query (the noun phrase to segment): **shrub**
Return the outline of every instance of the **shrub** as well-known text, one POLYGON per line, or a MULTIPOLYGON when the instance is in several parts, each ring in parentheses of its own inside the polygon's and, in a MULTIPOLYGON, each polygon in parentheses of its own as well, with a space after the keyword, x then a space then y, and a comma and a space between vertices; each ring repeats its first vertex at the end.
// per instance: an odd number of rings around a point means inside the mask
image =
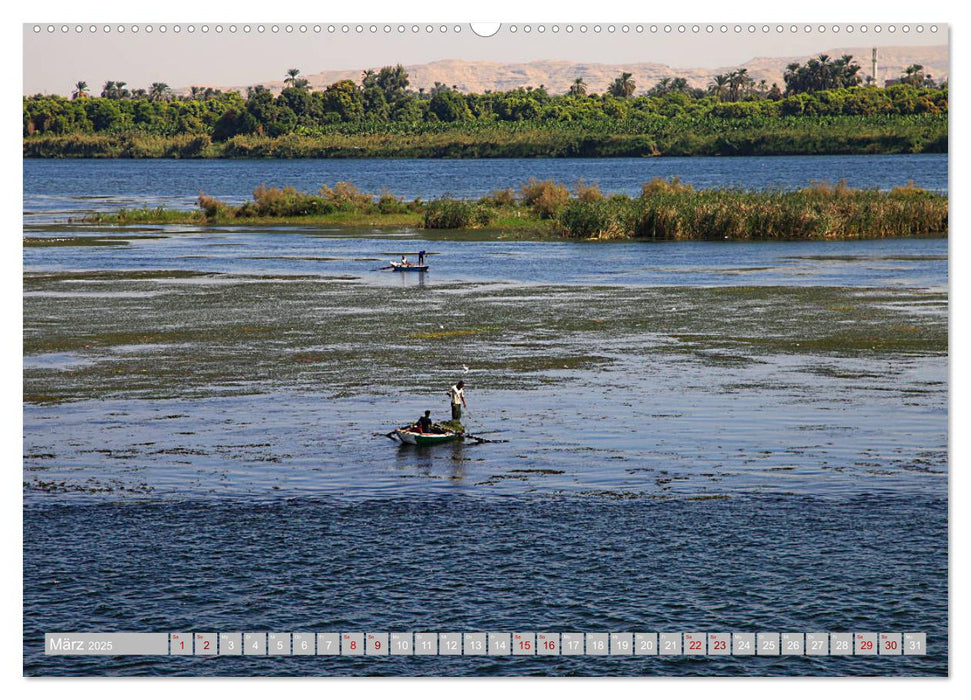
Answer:
POLYGON ((574 195, 579 201, 589 203, 601 201, 605 198, 599 187, 596 183, 587 184, 580 178, 574 187, 574 195))
POLYGON ((252 215, 274 217, 317 215, 333 213, 337 208, 333 202, 323 197, 301 193, 292 187, 276 188, 268 188, 264 185, 260 185, 253 191, 253 208, 241 208, 240 215, 245 216, 252 215))
POLYGON ((603 197, 598 201, 572 200, 565 205, 557 217, 556 228, 561 234, 569 237, 605 239, 627 237, 630 232, 626 220, 628 216, 628 207, 618 206, 618 202, 607 202, 603 197))
POLYGON ((550 180, 539 181, 535 178, 530 178, 529 182, 521 184, 522 201, 533 209, 540 217, 546 219, 554 218, 556 214, 569 200, 569 192, 567 188, 550 180))
POLYGON ((517 197, 511 187, 499 190, 493 190, 481 200, 483 204, 488 204, 499 207, 503 207, 514 206, 517 197))
POLYGON ((322 186, 319 191, 320 197, 332 204, 337 210, 363 212, 373 211, 374 205, 374 199, 372 195, 360 192, 351 182, 338 182, 333 189, 326 185, 322 186))
POLYGON ((675 176, 667 180, 663 178, 657 177, 642 185, 642 197, 649 197, 657 195, 678 194, 686 194, 692 192, 694 188, 690 185, 681 183, 680 178, 675 176))
POLYGON ((378 212, 382 214, 391 214, 400 213, 407 210, 408 206, 406 203, 389 193, 386 192, 381 194, 378 200, 377 205, 378 212))
POLYGON ((425 206, 424 227, 430 229, 448 229, 475 228, 488 225, 494 217, 494 212, 491 208, 463 200, 445 197, 430 202, 425 206))
POLYGON ((231 214, 231 208, 224 202, 213 197, 200 193, 198 199, 198 204, 203 211, 207 219, 214 220, 228 218, 231 214))

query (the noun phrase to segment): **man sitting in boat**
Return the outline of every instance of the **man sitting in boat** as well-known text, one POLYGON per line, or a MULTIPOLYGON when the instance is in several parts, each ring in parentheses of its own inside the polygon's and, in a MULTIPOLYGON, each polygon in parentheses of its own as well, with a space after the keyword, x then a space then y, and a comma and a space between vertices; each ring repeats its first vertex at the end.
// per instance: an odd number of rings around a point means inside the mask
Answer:
POLYGON ((403 255, 401 258, 400 264, 403 266, 409 266, 409 264, 407 260, 407 257, 403 255))
POLYGON ((430 417, 430 410, 426 410, 423 416, 419 418, 415 425, 415 430, 420 433, 433 433, 433 423, 430 417))

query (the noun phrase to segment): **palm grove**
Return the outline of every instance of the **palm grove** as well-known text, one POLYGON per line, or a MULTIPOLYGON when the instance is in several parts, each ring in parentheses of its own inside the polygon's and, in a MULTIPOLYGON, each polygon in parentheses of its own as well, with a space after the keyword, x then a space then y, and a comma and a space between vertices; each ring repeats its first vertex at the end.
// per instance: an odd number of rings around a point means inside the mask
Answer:
MULTIPOLYGON (((619 74, 601 95, 591 91, 579 75, 564 95, 553 95, 543 86, 465 94, 453 86, 437 83, 430 89, 411 89, 407 72, 399 65, 364 71, 359 82, 344 79, 320 90, 313 90, 297 68, 288 70, 279 95, 260 85, 238 92, 196 87, 176 96, 167 84, 158 82, 144 89, 134 89, 119 81, 106 82, 97 96, 83 80, 75 85, 70 99, 55 95, 36 95, 23 98, 24 155, 79 155, 69 149, 90 144, 96 149, 141 137, 181 137, 174 152, 163 155, 230 155, 259 139, 297 137, 327 145, 327 136, 358 136, 361 155, 369 155, 369 136, 391 138, 420 134, 453 134, 455 143, 479 143, 488 134, 556 144, 555 134, 570 135, 573 143, 584 133, 599 144, 611 136, 654 154, 665 152, 663 145, 701 143, 708 133, 721 144, 711 146, 723 150, 727 133, 787 133, 790 140, 810 131, 859 132, 863 142, 888 142, 888 134, 901 139, 899 150, 946 150, 947 84, 937 84, 920 66, 910 66, 894 85, 882 88, 867 84, 851 56, 822 56, 787 66, 782 87, 754 81, 744 68, 714 77, 706 88, 691 87, 684 78, 665 78, 640 93, 631 73, 619 74)), ((464 155, 519 154, 479 152, 464 155)), ((88 155, 126 155, 111 152, 88 155)))

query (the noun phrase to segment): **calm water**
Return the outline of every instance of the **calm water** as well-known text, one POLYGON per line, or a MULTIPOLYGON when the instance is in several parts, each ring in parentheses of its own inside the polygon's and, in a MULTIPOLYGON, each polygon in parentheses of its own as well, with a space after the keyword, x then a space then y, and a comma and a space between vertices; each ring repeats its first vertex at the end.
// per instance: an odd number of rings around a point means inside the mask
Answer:
POLYGON ((233 202, 247 199, 258 184, 295 187, 304 191, 315 191, 323 184, 350 181, 365 192, 388 192, 410 199, 417 197, 427 199, 447 194, 457 197, 480 197, 495 189, 515 187, 532 177, 575 183, 578 179, 598 183, 605 192, 639 193, 641 184, 653 178, 677 176, 696 187, 792 188, 805 186, 811 182, 836 182, 843 178, 853 187, 887 189, 913 182, 931 190, 948 191, 947 154, 914 155, 715 158, 415 160, 258 160, 254 161, 184 160, 24 160, 24 207, 30 219, 46 218, 54 211, 80 212, 124 206, 192 207, 200 191, 233 202))
MULTIPOLYGON (((25 674, 277 674, 941 675, 947 673, 947 241, 937 240, 780 243, 603 244, 457 240, 411 231, 148 229, 84 231, 79 236, 113 236, 121 244, 24 248, 25 394, 56 397, 24 404, 24 612, 25 674), (930 655, 922 658, 743 659, 347 659, 197 660, 46 658, 37 651, 45 630, 272 630, 478 630, 927 631, 930 655), (442 389, 461 375, 470 384, 470 427, 509 442, 418 451, 375 436, 426 408, 443 409, 442 389), (419 276, 375 271, 394 255, 429 249, 432 272, 419 276)), ((409 196, 475 195, 534 176, 599 181, 604 189, 635 190, 645 178, 674 174, 699 185, 789 186, 843 177, 856 186, 890 187, 910 180, 946 190, 947 156, 559 161, 288 161, 284 162, 26 161, 25 220, 31 237, 65 236, 43 224, 95 206, 190 203, 198 189, 240 199, 259 181, 310 188, 340 179, 409 196)))
POLYGON ((837 500, 760 497, 717 502, 591 502, 580 499, 447 497, 416 500, 370 499, 350 501, 311 499, 169 504, 33 505, 25 510, 25 674, 47 674, 554 675, 926 675, 946 672, 947 634, 946 500, 900 497, 837 500), (420 630, 608 631, 925 630, 929 653, 926 657, 568 658, 347 658, 195 659, 44 657, 38 653, 44 630, 256 631, 420 630))

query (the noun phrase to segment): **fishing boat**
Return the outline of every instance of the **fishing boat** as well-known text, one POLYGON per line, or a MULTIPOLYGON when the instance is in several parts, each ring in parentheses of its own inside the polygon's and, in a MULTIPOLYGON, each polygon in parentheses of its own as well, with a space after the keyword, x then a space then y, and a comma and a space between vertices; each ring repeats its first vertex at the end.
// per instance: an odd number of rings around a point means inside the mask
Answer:
POLYGON ((428 272, 428 265, 420 265, 409 263, 404 264, 392 262, 390 265, 391 269, 398 272, 428 272))
POLYGON ((449 442, 461 439, 464 435, 462 433, 446 430, 439 433, 423 433, 413 430, 410 426, 397 429, 391 433, 403 443, 418 446, 432 445, 449 442))

